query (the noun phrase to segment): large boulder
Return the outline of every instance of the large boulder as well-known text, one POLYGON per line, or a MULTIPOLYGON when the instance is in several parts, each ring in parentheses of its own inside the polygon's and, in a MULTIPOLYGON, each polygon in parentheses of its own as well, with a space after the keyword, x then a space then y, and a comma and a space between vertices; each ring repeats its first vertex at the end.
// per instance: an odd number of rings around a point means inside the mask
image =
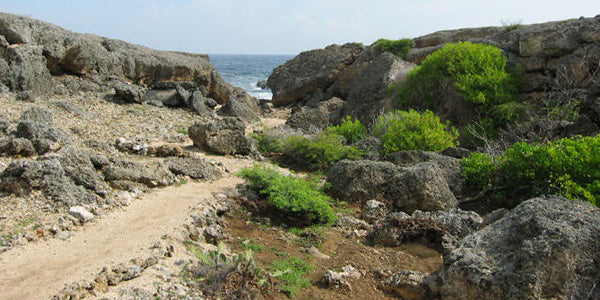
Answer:
POLYGON ((49 23, 26 17, 7 13, 0 13, 0 34, 8 45, 0 46, 0 70, 6 69, 0 76, 3 83, 14 90, 30 90, 42 93, 52 92, 51 74, 57 76, 67 74, 85 78, 93 78, 103 81, 115 78, 147 87, 164 82, 189 81, 205 88, 208 96, 221 103, 225 103, 229 97, 229 89, 206 55, 154 50, 141 46, 89 34, 78 34, 49 23))
POLYGON ((600 280, 600 255, 598 244, 600 237, 600 210, 586 202, 574 201, 555 196, 531 199, 520 204, 501 219, 485 228, 466 237, 457 248, 444 258, 445 262, 436 277, 432 278, 429 283, 431 289, 444 299, 600 299, 600 290, 597 285, 600 280))
POLYGON ((190 127, 188 131, 191 138, 195 146, 215 153, 224 155, 237 154, 247 155, 256 151, 256 144, 253 140, 246 137, 245 132, 245 125, 240 119, 233 117, 225 117, 220 119, 209 119, 195 124, 190 127))
POLYGON ((305 133, 314 134, 327 128, 331 124, 342 118, 341 110, 344 105, 345 101, 335 97, 328 100, 305 106, 297 107, 293 110, 292 114, 286 122, 287 125, 293 128, 298 129, 305 133))
POLYGON ((221 109, 219 112, 223 115, 226 116, 236 117, 245 122, 250 123, 259 120, 261 115, 261 110, 259 106, 259 101, 255 98, 246 93, 243 89, 239 88, 233 88, 230 96, 227 102, 221 109))
POLYGON ((355 59, 365 48, 362 44, 354 43, 349 43, 341 46, 337 45, 330 45, 324 49, 320 49, 303 52, 291 60, 280 66, 275 69, 269 78, 267 84, 273 92, 273 104, 277 106, 293 103, 319 90, 323 91, 333 83, 340 72, 348 66, 352 64, 355 59))
POLYGON ((378 197, 382 197, 390 202, 393 210, 411 213, 418 209, 427 211, 448 209, 456 207, 458 203, 448 185, 439 168, 432 163, 422 163, 409 168, 401 167, 389 162, 382 162, 363 160, 354 161, 344 160, 333 165, 329 172, 327 180, 331 185, 330 192, 336 197, 342 200, 364 202, 378 197))
POLYGON ((388 96, 389 88, 395 84, 401 84, 406 78, 409 71, 413 69, 416 65, 405 61, 390 52, 383 52, 363 67, 353 81, 342 115, 349 115, 359 120, 364 124, 369 124, 383 112, 392 110, 393 104, 388 96))

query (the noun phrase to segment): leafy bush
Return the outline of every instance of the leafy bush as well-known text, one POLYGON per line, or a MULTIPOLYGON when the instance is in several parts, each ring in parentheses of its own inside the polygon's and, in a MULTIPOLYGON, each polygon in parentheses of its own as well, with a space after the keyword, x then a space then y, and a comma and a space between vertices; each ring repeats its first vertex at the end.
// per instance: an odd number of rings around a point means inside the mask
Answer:
POLYGON ((368 136, 368 132, 366 127, 358 120, 352 121, 352 116, 346 116, 343 120, 341 124, 333 126, 328 126, 327 132, 331 134, 335 134, 343 136, 347 141, 352 144, 361 140, 368 136))
POLYGON ((291 136, 284 142, 282 148, 284 153, 287 157, 307 166, 312 169, 325 169, 334 163, 344 159, 359 159, 364 155, 364 151, 360 150, 353 146, 344 145, 344 138, 336 134, 328 134, 322 133, 313 137, 297 136, 291 136))
POLYGON ((267 201, 277 209, 291 217, 305 220, 311 223, 317 223, 326 224, 333 223, 337 218, 330 204, 331 199, 318 189, 318 183, 314 181, 308 181, 301 178, 290 176, 285 176, 272 169, 265 166, 256 165, 252 168, 245 168, 238 175, 251 182, 251 187, 265 197, 267 201))
POLYGON ((466 42, 461 42, 454 44, 450 43, 430 55, 417 67, 409 73, 407 80, 400 91, 401 101, 422 101, 430 107, 442 100, 439 93, 439 87, 449 84, 467 101, 474 103, 493 105, 513 101, 518 91, 516 79, 507 72, 507 59, 497 47, 489 45, 466 42))
POLYGON ((423 113, 420 113, 412 109, 408 111, 396 111, 380 116, 374 126, 374 132, 376 136, 380 136, 383 143, 383 148, 384 154, 405 150, 417 150, 438 151, 456 145, 455 141, 458 136, 458 131, 447 123, 442 123, 439 118, 433 112, 428 110, 423 113))
POLYGON ((316 268, 303 260, 293 257, 289 257, 282 260, 273 261, 270 268, 272 276, 281 280, 285 283, 281 287, 282 291, 292 297, 296 295, 298 288, 306 288, 310 287, 310 280, 306 277, 307 273, 316 268))
POLYGON ((575 138, 576 139, 566 138, 542 144, 535 143, 530 145, 524 142, 516 144, 494 159, 484 154, 474 154, 463 160, 463 177, 467 183, 474 187, 481 188, 492 186, 506 190, 516 192, 523 197, 530 197, 545 194, 561 194, 571 199, 580 199, 588 201, 595 205, 600 196, 600 136, 595 137, 575 138))
POLYGON ((407 56, 406 55, 413 45, 413 40, 411 39, 389 40, 385 39, 378 39, 372 46, 381 51, 385 51, 390 52, 403 59, 407 56))

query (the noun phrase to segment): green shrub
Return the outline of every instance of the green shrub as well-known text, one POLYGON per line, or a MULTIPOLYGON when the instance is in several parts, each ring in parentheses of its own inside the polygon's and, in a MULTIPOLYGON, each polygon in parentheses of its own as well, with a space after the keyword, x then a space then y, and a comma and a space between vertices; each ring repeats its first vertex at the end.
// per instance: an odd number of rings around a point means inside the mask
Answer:
POLYGON ((467 101, 474 103, 493 105, 513 101, 518 91, 515 78, 507 72, 507 59, 497 47, 489 45, 466 42, 461 42, 454 44, 450 43, 430 55, 417 67, 409 73, 407 80, 400 92, 401 100, 406 102, 415 101, 421 101, 432 106, 440 101, 443 94, 436 93, 440 88, 449 84, 467 101))
POLYGON ((283 281, 284 283, 281 287, 281 291, 287 294, 291 297, 294 297, 299 289, 307 288, 311 286, 310 280, 306 277, 307 273, 316 268, 315 267, 303 260, 293 257, 289 257, 282 260, 279 260, 272 262, 270 268, 272 276, 283 281))
POLYGON ((517 143, 498 157, 494 159, 484 154, 474 154, 463 160, 463 177, 468 185, 479 188, 491 186, 510 191, 518 192, 522 197, 530 197, 545 194, 560 194, 572 199, 580 199, 588 201, 595 205, 600 196, 600 136, 595 137, 575 138, 576 139, 566 138, 542 144, 517 143))
POLYGON ((364 152, 353 146, 344 145, 344 139, 341 135, 321 133, 313 137, 297 136, 292 136, 287 139, 282 146, 284 154, 289 158, 309 167, 311 169, 325 169, 334 163, 344 159, 360 159, 364 154, 364 152))
POLYGON ((265 166, 256 165, 252 168, 245 168, 238 175, 251 183, 251 188, 259 192, 270 203, 277 209, 286 214, 292 218, 299 218, 311 223, 317 223, 326 224, 333 223, 337 218, 334 211, 330 205, 331 199, 319 190, 317 181, 308 181, 302 178, 291 176, 285 176, 270 168, 265 166))
POLYGON ((384 51, 390 52, 403 59, 407 56, 406 55, 413 45, 413 40, 411 39, 390 40, 384 39, 379 39, 372 45, 377 49, 383 52, 384 51))
POLYGON ((456 145, 455 141, 458 136, 457 130, 449 125, 449 123, 444 124, 440 120, 433 112, 428 110, 423 113, 420 113, 412 109, 408 111, 396 111, 380 116, 374 126, 374 132, 376 136, 380 136, 383 143, 383 148, 384 154, 405 150, 417 150, 438 151, 456 145))
POLYGON ((346 116, 343 120, 341 124, 333 126, 328 126, 327 132, 331 134, 335 134, 343 136, 347 141, 347 142, 352 144, 361 140, 368 136, 368 132, 366 127, 358 120, 352 121, 352 116, 346 116))

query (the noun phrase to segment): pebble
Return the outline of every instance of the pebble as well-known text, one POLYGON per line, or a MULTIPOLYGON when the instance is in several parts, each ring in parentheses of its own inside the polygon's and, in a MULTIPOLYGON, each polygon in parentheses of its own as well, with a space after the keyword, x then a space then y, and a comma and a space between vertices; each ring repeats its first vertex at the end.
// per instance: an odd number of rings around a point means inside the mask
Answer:
POLYGON ((73 233, 69 231, 60 231, 54 236, 57 238, 64 241, 69 239, 72 235, 73 237, 73 233))
POLYGON ((81 223, 85 223, 90 221, 93 220, 95 216, 84 207, 82 206, 74 206, 69 209, 69 213, 74 217, 78 219, 81 223))

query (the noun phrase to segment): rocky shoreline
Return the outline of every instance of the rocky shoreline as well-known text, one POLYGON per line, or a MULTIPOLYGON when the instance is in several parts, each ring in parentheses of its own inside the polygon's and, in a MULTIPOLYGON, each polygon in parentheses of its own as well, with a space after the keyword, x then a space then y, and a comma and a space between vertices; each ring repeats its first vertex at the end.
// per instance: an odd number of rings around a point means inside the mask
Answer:
MULTIPOLYGON (((559 92, 582 98, 577 120, 559 122, 547 138, 582 135, 595 136, 600 130, 600 16, 512 28, 496 27, 442 31, 414 39, 405 58, 372 46, 353 43, 304 52, 273 71, 265 86, 274 91, 272 103, 255 99, 241 89, 226 84, 205 55, 154 50, 98 36, 74 33, 51 24, 12 14, 0 13, 0 251, 0 298, 105 299, 282 299, 295 295, 301 299, 371 298, 376 299, 594 299, 600 297, 600 258, 598 251, 600 212, 597 206, 555 195, 538 196, 507 207, 487 196, 494 188, 478 193, 465 183, 462 159, 477 150, 453 147, 438 151, 411 150, 383 153, 381 140, 373 135, 348 146, 361 148, 361 159, 340 159, 315 174, 304 174, 310 167, 293 171, 274 165, 282 161, 291 167, 307 163, 274 147, 265 150, 264 140, 292 137, 314 141, 347 116, 371 126, 378 116, 398 108, 388 90, 403 84, 411 71, 444 44, 465 41, 497 46, 512 66, 520 66, 525 83, 520 94, 531 103, 559 92), (238 176, 238 172, 260 162, 271 166, 278 172, 316 179, 336 201, 334 224, 296 228, 299 214, 279 221, 282 212, 238 176), (308 285, 296 292, 282 279, 284 275, 302 267, 306 261, 308 285), (281 261, 296 263, 294 268, 276 269, 281 261)), ((446 103, 438 110, 443 120, 453 120, 465 108, 446 103)))

